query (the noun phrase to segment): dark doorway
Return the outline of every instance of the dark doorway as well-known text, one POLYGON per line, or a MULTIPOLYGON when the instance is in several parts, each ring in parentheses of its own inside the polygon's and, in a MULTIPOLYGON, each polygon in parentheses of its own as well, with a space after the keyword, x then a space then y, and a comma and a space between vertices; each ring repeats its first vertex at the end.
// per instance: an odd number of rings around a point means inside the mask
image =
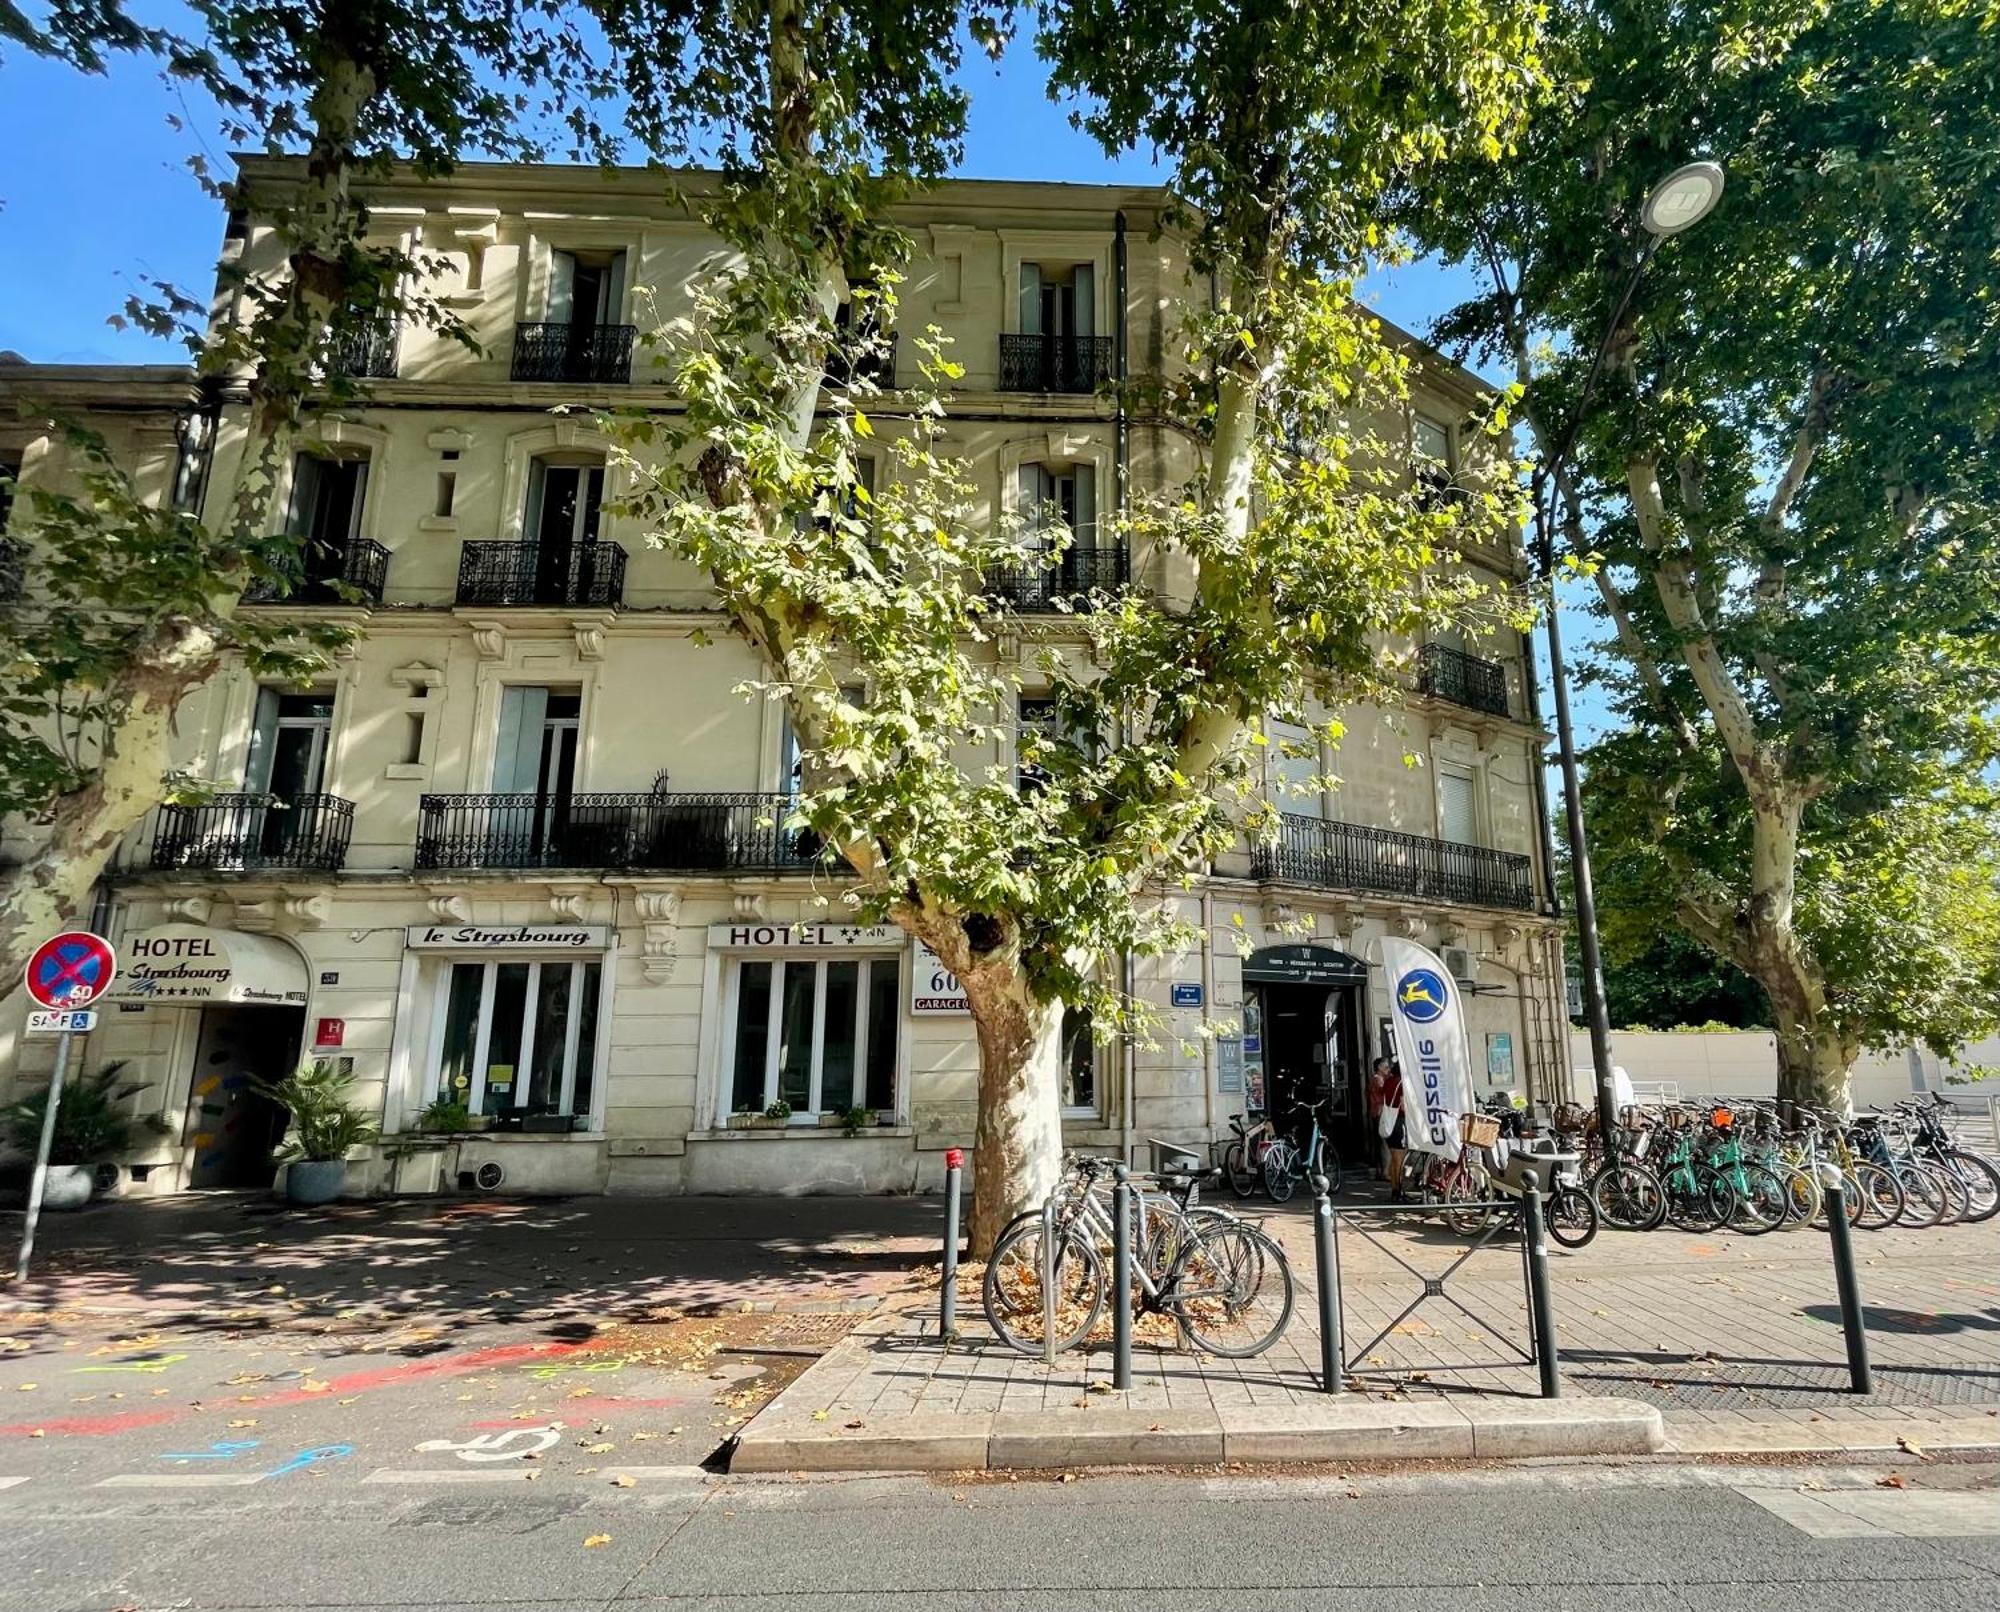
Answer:
POLYGON ((252 1076, 276 1083, 293 1071, 298 1061, 305 1016, 301 1007, 226 1004, 202 1009, 190 1098, 188 1139, 193 1150, 189 1187, 268 1189, 277 1173, 274 1152, 287 1127, 284 1110, 253 1087, 252 1076))
POLYGON ((1245 992, 1255 991, 1260 1002, 1261 1052, 1267 1113, 1288 1133, 1295 1128, 1297 1103, 1317 1103, 1331 1149, 1346 1163, 1367 1163, 1374 1152, 1366 1116, 1365 1091, 1364 997, 1368 965, 1333 948, 1303 944, 1266 948, 1245 959, 1245 992))

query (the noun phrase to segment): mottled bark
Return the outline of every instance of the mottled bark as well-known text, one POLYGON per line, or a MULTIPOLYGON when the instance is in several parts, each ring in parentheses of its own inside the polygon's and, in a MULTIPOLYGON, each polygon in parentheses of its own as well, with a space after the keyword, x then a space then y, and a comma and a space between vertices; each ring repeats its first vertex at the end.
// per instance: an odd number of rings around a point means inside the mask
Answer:
POLYGON ((969 988, 980 1055, 978 1118, 973 1151, 974 1195, 968 1233, 972 1258, 986 1258, 1002 1228, 1021 1211, 1039 1207, 1056 1185, 1061 1170, 1062 1144, 1060 1091, 1062 1003, 1035 1000, 1020 972, 992 974, 969 988))

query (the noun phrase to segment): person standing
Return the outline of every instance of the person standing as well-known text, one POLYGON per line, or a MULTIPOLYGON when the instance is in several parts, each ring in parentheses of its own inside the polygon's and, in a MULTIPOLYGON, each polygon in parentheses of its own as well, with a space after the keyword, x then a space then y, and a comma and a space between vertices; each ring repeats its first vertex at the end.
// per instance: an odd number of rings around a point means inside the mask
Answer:
POLYGON ((1387 1179, 1388 1153, 1388 1139, 1382 1128, 1381 1119, 1390 1078, 1390 1060, 1386 1057, 1378 1057, 1372 1064, 1365 1088, 1367 1119, 1376 1152, 1375 1174, 1381 1179, 1387 1179))
POLYGON ((1392 1187, 1391 1202, 1403 1201, 1406 1157, 1406 1137, 1405 1086, 1399 1062, 1392 1061, 1389 1066, 1389 1074, 1384 1093, 1384 1109, 1393 1109, 1395 1116, 1394 1123, 1386 1138, 1388 1177, 1392 1187))

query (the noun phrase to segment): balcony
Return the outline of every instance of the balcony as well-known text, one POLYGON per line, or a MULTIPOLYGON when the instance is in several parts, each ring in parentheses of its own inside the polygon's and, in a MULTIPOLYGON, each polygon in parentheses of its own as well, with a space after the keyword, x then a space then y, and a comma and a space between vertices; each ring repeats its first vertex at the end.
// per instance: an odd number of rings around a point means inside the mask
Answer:
POLYGON ((353 806, 347 799, 327 794, 300 795, 287 799, 264 793, 219 794, 198 805, 160 807, 156 820, 149 865, 155 870, 253 872, 267 869, 336 872, 342 867, 351 838, 353 806))
POLYGON ((416 859, 417 869, 609 869, 674 873, 810 871, 824 862, 820 841, 810 831, 783 827, 792 797, 777 793, 644 793, 583 793, 566 797, 526 794, 428 795, 421 797, 416 859))
POLYGON ((351 329, 336 335, 331 346, 328 362, 330 372, 353 380, 396 378, 400 329, 396 321, 381 321, 351 329))
POLYGON ((519 323, 516 328, 511 367, 511 379, 518 382, 565 382, 575 384, 629 384, 636 328, 629 325, 589 325, 565 323, 519 323))
POLYGON ((619 607, 622 601, 627 556, 621 546, 607 542, 585 543, 571 547, 547 546, 532 542, 474 541, 462 545, 456 600, 459 605, 619 607))
POLYGON ((1130 578, 1129 550, 1122 546, 1067 549, 1052 565, 1044 558, 996 570, 986 578, 984 594, 1021 612, 1034 613, 1089 610, 1093 593, 1112 593, 1128 585, 1130 578))
POLYGON ((350 605, 382 602, 390 553, 381 544, 365 539, 328 540, 310 539, 305 541, 303 575, 294 583, 271 577, 253 581, 243 595, 244 603, 350 605))
POLYGON ((1072 394, 1092 394, 1110 382, 1114 345, 1110 337, 1086 337, 1004 334, 1000 338, 999 389, 1003 391, 1072 394))
POLYGON ((1536 904, 1529 856, 1383 829, 1286 814, 1281 816, 1277 842, 1253 848, 1253 875, 1260 880, 1390 895, 1421 901, 1531 911, 1536 904))
POLYGON ((1509 699, 1505 672, 1503 666, 1440 643, 1424 644, 1418 659, 1418 688, 1420 693, 1503 718, 1509 715, 1509 699))

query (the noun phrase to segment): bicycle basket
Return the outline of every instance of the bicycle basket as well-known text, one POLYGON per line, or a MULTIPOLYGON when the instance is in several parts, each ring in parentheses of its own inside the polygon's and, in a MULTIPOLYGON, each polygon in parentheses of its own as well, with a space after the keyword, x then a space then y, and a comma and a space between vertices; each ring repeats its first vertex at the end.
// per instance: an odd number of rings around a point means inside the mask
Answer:
POLYGON ((1467 1145, 1475 1147, 1493 1147, 1499 1139, 1500 1129, 1498 1120, 1490 1116, 1478 1114, 1465 1114, 1461 1120, 1462 1137, 1467 1145))
POLYGON ((1717 1106, 1710 1114, 1709 1123, 1716 1129, 1728 1129, 1734 1124, 1735 1118, 1733 1111, 1726 1107, 1717 1106))

